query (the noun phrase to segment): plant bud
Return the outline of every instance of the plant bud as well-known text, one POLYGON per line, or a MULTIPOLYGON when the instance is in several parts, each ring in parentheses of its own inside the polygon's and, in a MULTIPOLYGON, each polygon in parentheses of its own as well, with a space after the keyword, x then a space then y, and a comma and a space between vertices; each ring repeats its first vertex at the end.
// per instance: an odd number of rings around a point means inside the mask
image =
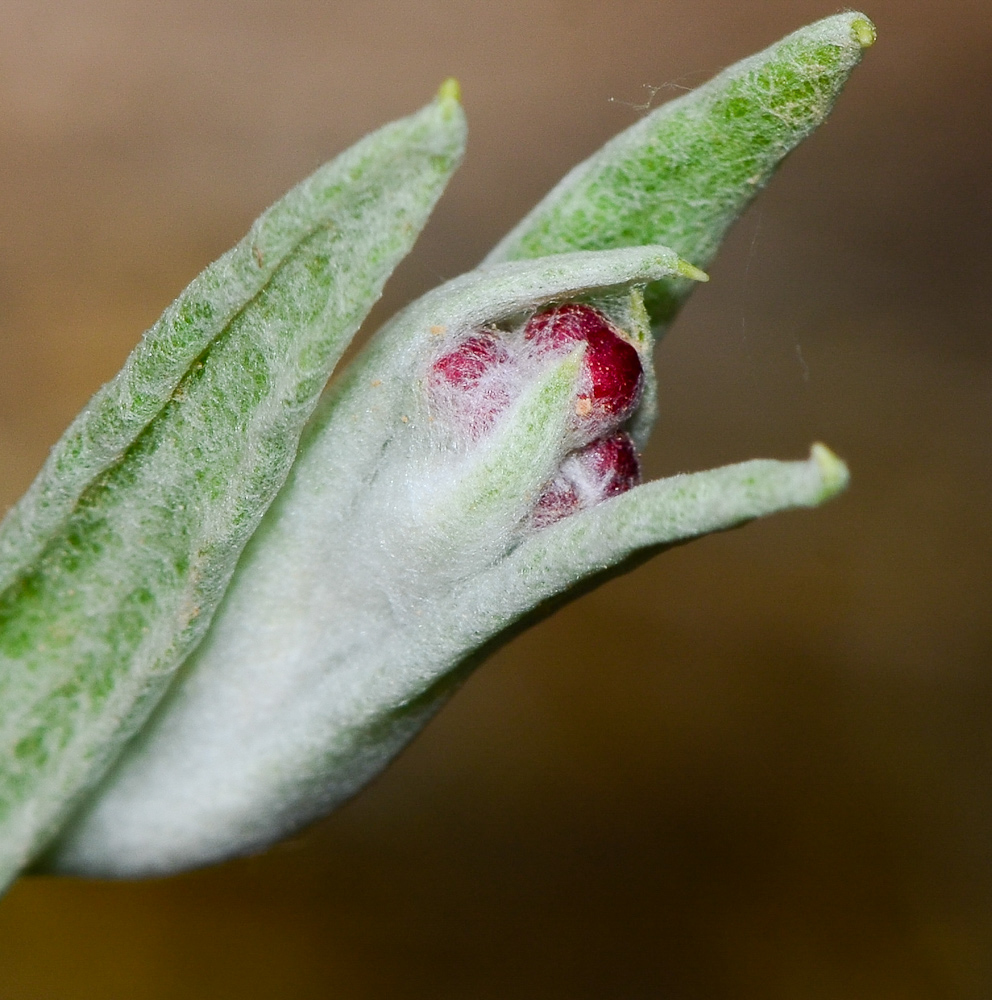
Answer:
POLYGON ((641 396, 644 380, 643 368, 636 349, 614 328, 598 310, 584 304, 565 304, 537 314, 525 325, 524 338, 538 354, 565 354, 580 344, 586 345, 583 369, 583 385, 576 399, 577 433, 583 445, 619 428, 633 413, 641 396))
POLYGON ((495 332, 485 331, 470 337, 435 361, 431 368, 428 383, 435 408, 448 411, 449 418, 462 426, 472 438, 478 438, 491 427, 497 415, 508 407, 513 397, 510 363, 512 359, 506 344, 495 332))
POLYGON ((0 744, 0 887, 34 858, 73 810, 45 861, 50 870, 114 876, 161 874, 260 849, 347 799, 388 764, 479 661, 514 634, 587 587, 670 545, 791 507, 815 506, 845 488, 847 467, 821 444, 802 462, 753 461, 638 486, 637 456, 656 413, 650 338, 672 319, 726 231, 788 153, 822 121, 875 31, 864 15, 849 11, 803 29, 642 119, 569 174, 475 270, 426 295, 387 324, 333 385, 303 429, 329 373, 460 156, 463 132, 456 82, 445 82, 433 107, 364 141, 263 216, 242 243, 193 283, 58 444, 37 482, 0 528, 0 744), (78 800, 126 741, 117 762, 84 804, 78 800), (173 671, 169 691, 146 718, 173 671))
POLYGON ((641 477, 639 460, 633 442, 628 434, 620 432, 606 438, 602 438, 569 454, 563 462, 559 473, 539 498, 532 515, 531 523, 534 528, 544 527, 572 514, 592 507, 610 498, 626 492, 640 483, 641 477))
MULTIPOLYGON (((650 344, 639 288, 687 267, 674 252, 658 246, 503 264, 466 275, 423 297, 385 326, 329 391, 305 438, 291 476, 245 557, 211 629, 180 679, 107 778, 92 808, 80 812, 46 863, 57 870, 118 875, 163 873, 258 849, 310 821, 351 795, 384 766, 426 721, 477 650, 546 598, 544 571, 562 560, 555 534, 615 505, 599 503, 636 483, 636 453, 625 431, 642 380, 650 397, 650 368, 629 342, 650 344), (489 585, 509 559, 528 559, 534 545, 552 547, 510 581, 489 585), (590 306, 548 306, 601 292, 621 333, 590 306), (561 479, 575 494, 569 507, 541 498, 561 479), (576 400, 590 399, 590 416, 576 419, 576 400)), ((569 543, 569 558, 581 559, 588 546, 569 543)))
POLYGON ((536 312, 519 330, 504 332, 497 329, 473 331, 431 363, 426 383, 433 419, 456 438, 468 438, 468 450, 518 398, 522 390, 545 372, 550 364, 583 347, 578 383, 563 441, 563 460, 521 526, 537 529, 632 488, 641 478, 635 445, 629 435, 618 430, 633 414, 641 397, 645 377, 638 351, 600 311, 586 304, 569 303, 536 312))

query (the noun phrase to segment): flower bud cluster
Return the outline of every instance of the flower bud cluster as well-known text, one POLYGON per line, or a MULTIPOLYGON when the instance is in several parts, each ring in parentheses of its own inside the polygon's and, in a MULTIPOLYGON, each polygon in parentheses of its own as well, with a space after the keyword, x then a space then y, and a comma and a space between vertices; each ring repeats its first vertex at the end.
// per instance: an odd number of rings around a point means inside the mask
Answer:
POLYGON ((261 217, 242 242, 191 284, 56 446, 40 477, 0 527, 0 728, 10 761, 0 761, 0 888, 46 849, 49 870, 100 876, 160 875, 258 850, 344 802, 388 764, 481 659, 519 630, 610 572, 668 546, 784 509, 815 506, 845 488, 847 467, 821 444, 802 462, 753 461, 640 485, 637 452, 656 415, 651 343, 705 273, 664 244, 703 264, 785 155, 822 121, 875 30, 865 16, 850 11, 812 25, 643 118, 572 172, 493 250, 480 267, 428 293, 385 325, 315 406, 322 387, 462 155, 464 128, 455 81, 447 81, 430 107, 367 138, 300 185, 261 217))
POLYGON ((644 370, 636 348, 595 307, 575 303, 552 307, 535 314, 515 337, 495 330, 474 331, 434 361, 428 379, 432 405, 470 441, 477 441, 493 428, 501 415, 509 408, 532 373, 580 348, 583 352, 581 373, 567 432, 567 452, 534 504, 528 526, 538 529, 628 490, 640 482, 640 466, 632 439, 622 429, 638 407, 644 384, 644 370))

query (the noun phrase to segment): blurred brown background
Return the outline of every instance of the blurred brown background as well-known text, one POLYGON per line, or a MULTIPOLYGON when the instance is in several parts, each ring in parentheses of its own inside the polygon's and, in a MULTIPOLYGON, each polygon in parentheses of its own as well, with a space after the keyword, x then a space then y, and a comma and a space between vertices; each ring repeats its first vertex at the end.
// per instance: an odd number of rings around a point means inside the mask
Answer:
MULTIPOLYGON (((823 511, 786 515, 674 551, 575 604, 491 660, 379 783, 321 825, 268 855, 167 881, 124 884, 24 878, 0 904, 0 998, 463 998, 902 998, 986 998, 992 991, 992 586, 990 543, 992 204, 992 2, 871 0, 880 35, 827 126, 798 152, 735 231, 712 274, 659 350, 663 415, 646 462, 652 476, 756 456, 801 457, 820 438, 850 461, 852 490, 823 511)), ((191 276, 235 241, 266 203, 368 130, 421 105, 448 73, 461 78, 471 129, 470 154, 413 256, 397 274, 376 317, 471 265, 566 169, 656 103, 834 8, 811 0, 401 2, 22 2, 0 1, 0 508, 17 498, 68 421, 191 276)))

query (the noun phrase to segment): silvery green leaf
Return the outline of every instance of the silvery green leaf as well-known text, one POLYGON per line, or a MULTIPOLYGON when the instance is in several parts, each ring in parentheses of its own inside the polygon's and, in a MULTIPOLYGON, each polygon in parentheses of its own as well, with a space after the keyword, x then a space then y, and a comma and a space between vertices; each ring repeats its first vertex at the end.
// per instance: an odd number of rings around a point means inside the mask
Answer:
MULTIPOLYGON (((657 243, 669 246, 703 269, 710 263, 729 227, 767 182, 783 158, 825 120, 848 77, 876 36, 870 19, 857 12, 845 12, 803 28, 763 51, 730 67, 708 83, 656 109, 572 170, 487 257, 487 263, 579 250, 657 243)), ((676 278, 662 280, 649 288, 644 298, 656 325, 670 321, 693 286, 687 280, 676 278)))
POLYGON ((606 252, 571 254, 480 269, 441 287, 408 308, 382 330, 332 390, 306 435, 289 480, 248 547, 209 633, 185 665, 157 711, 128 748, 86 809, 65 831, 48 863, 56 870, 117 876, 175 871, 260 848, 320 815, 358 789, 382 768, 434 709, 430 693, 474 649, 457 641, 498 595, 482 594, 476 607, 465 606, 462 597, 521 545, 523 517, 567 450, 565 427, 573 406, 579 357, 570 355, 536 372, 505 419, 482 441, 462 439, 433 419, 425 390, 426 371, 437 354, 478 328, 511 325, 541 305, 596 292, 615 302, 615 315, 644 315, 629 303, 630 289, 668 275, 698 273, 666 248, 639 247, 606 252))
POLYGON ((331 371, 398 261, 407 253, 463 152, 465 121, 450 85, 428 107, 369 136, 293 190, 259 219, 242 242, 198 277, 141 341, 116 379, 100 390, 56 447, 33 487, 3 523, 0 538, 0 887, 47 842, 82 792, 95 781, 152 707, 179 663, 203 635, 246 543, 290 470, 300 434, 331 371))
POLYGON ((476 579, 460 593, 448 611, 451 622, 472 622, 453 632, 455 642, 479 647, 498 636, 513 634, 512 623, 544 616, 566 601, 575 587, 617 575, 671 545, 742 524, 783 510, 819 506, 845 489, 850 478, 845 464, 824 445, 815 444, 807 461, 753 460, 702 472, 675 476, 642 485, 591 509, 568 517, 527 539, 487 575, 476 579))

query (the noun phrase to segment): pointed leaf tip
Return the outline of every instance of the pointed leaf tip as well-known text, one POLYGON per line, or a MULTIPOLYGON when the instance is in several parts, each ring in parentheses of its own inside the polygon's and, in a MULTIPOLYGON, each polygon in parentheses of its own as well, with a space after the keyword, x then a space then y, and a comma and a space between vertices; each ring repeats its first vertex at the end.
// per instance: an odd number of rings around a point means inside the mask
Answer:
POLYGON ((455 105, 460 105, 461 101, 461 89, 459 81, 453 77, 448 77, 441 85, 438 91, 437 98, 442 105, 449 108, 455 105))
POLYGON ((677 263, 677 269, 679 274, 684 277, 699 282, 708 282, 710 279, 707 273, 689 262, 680 258, 677 263))
POLYGON ((849 483, 850 477, 849 471, 845 463, 830 449, 824 444, 817 442, 812 445, 810 457, 810 461, 816 465, 821 477, 823 488, 822 500, 826 500, 831 498, 844 490, 849 483))
POLYGON ((862 15, 855 19, 851 24, 851 31, 854 38, 861 47, 866 49, 872 46, 875 42, 877 38, 877 32, 875 26, 871 20, 862 15))

